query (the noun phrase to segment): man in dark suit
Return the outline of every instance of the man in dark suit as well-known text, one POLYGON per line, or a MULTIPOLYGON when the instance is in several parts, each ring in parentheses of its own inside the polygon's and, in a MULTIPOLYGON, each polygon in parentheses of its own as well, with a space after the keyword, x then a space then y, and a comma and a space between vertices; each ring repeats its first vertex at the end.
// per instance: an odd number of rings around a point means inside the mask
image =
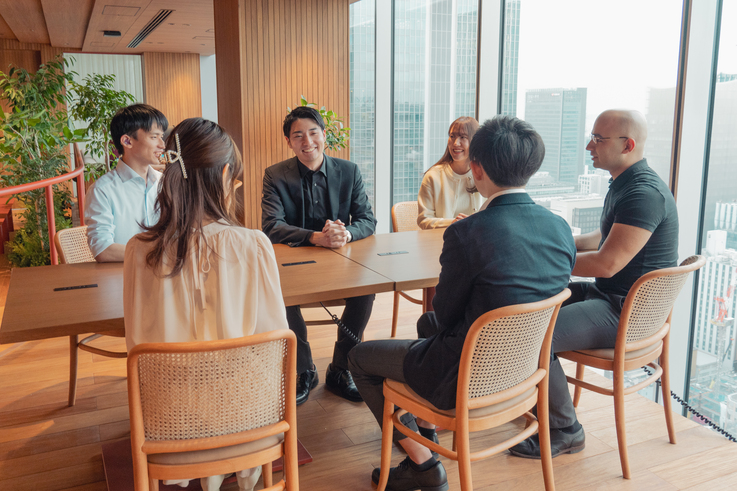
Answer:
MULTIPOLYGON (((383 379, 389 378, 406 383, 416 392, 440 409, 454 409, 460 359, 466 334, 473 322, 485 312, 508 305, 539 301, 553 296, 566 288, 575 260, 575 246, 569 227, 564 220, 533 202, 523 189, 529 179, 539 168, 544 158, 544 145, 540 136, 528 123, 509 116, 497 116, 480 127, 470 145, 471 167, 477 188, 487 199, 486 208, 449 226, 444 235, 444 244, 440 259, 441 271, 433 303, 435 311, 424 314, 418 322, 419 340, 386 340, 361 343, 349 353, 349 367, 363 398, 381 426, 384 400, 382 389, 383 379)), ((431 489, 448 490, 447 479, 443 467, 425 447, 395 430, 394 437, 407 452, 408 458, 390 472, 388 489, 397 490, 431 489)), ((427 438, 436 441, 435 429, 425 422, 414 422, 411 417, 402 420, 427 438)), ((379 469, 375 469, 372 479, 378 483, 379 469)))
MULTIPOLYGON (((273 243, 284 243, 292 247, 312 245, 338 249, 348 242, 362 239, 374 233, 376 223, 364 187, 359 169, 354 163, 325 155, 325 124, 318 111, 309 107, 297 107, 287 115, 282 126, 287 144, 296 156, 266 168, 263 184, 262 207, 262 228, 273 243)), ((298 344, 297 361, 298 384, 297 389, 297 405, 307 401, 310 390, 318 384, 318 377, 307 338, 307 329, 299 306, 287 307, 287 319, 291 330, 295 332, 298 344)), ((326 385, 343 397, 352 401, 362 400, 347 368, 347 354, 357 342, 339 328, 332 361, 327 370, 326 385)), ((346 304, 341 320, 356 339, 360 339, 370 316, 375 295, 346 298, 346 304)))

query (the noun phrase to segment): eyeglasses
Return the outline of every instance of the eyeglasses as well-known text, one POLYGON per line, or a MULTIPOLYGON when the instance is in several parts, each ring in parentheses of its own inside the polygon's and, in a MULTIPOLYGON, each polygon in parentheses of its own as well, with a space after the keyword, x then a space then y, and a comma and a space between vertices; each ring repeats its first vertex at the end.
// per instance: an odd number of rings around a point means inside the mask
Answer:
MULTIPOLYGON (((590 137, 590 141, 595 144, 601 143, 603 140, 607 140, 613 138, 611 137, 603 137, 599 135, 591 133, 590 137)), ((620 136, 619 139, 628 139, 629 137, 620 136)))

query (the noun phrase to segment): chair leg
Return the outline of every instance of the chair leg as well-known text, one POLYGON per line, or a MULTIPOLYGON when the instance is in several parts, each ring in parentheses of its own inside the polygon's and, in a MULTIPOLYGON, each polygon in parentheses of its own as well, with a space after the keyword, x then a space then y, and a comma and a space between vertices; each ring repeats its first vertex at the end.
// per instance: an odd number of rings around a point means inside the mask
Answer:
MULTIPOLYGON (((264 489, 273 486, 273 479, 272 462, 262 465, 262 473, 264 485, 264 489)), ((283 456, 284 467, 285 469, 284 474, 286 478, 286 456, 283 456)), ((291 488, 287 485, 290 490, 291 488)))
POLYGON ((393 431, 393 422, 392 417, 394 409, 394 405, 390 400, 385 398, 384 405, 382 431, 381 462, 380 460, 380 478, 377 487, 377 491, 385 491, 388 482, 388 478, 391 465, 391 458, 393 431))
POLYGON ((159 480, 157 479, 150 479, 150 491, 159 491, 159 480))
POLYGON ((77 370, 78 366, 78 335, 72 335, 69 337, 70 351, 70 362, 69 383, 68 406, 74 406, 76 401, 77 370))
POLYGON ((625 416, 624 385, 624 375, 622 371, 614 371, 613 380, 615 422, 621 465, 624 479, 631 479, 628 455, 626 435, 625 416))
MULTIPOLYGON (((573 407, 577 408, 579 403, 582 390, 580 386, 576 385, 574 389, 573 407)), ((576 378, 579 380, 583 380, 584 377, 585 365, 577 362, 576 371, 576 378)))
POLYGON ((669 366, 668 356, 667 352, 668 348, 668 342, 664 340, 663 352, 660 357, 661 365, 663 372, 661 376, 661 382, 663 403, 667 428, 668 430, 669 440, 671 444, 676 444, 676 434, 674 424, 672 408, 672 401, 670 393, 669 366))
POLYGON ((458 447, 457 452, 457 460, 459 469, 460 485, 461 491, 473 491, 473 483, 471 465, 470 447, 468 427, 464 428, 458 428, 454 435, 458 435, 458 439, 457 443, 458 447))
POLYGON ((399 300, 400 296, 399 292, 395 291, 394 293, 393 304, 392 325, 391 332, 391 338, 396 338, 396 333, 398 320, 398 316, 399 300))
MULTIPOLYGON (((545 379, 538 386, 539 390, 538 397, 538 433, 540 445, 541 461, 545 490, 550 491, 555 490, 550 433, 549 408, 549 394, 548 381, 549 377, 546 375, 545 379)), ((528 423, 533 423, 528 419, 528 423)))

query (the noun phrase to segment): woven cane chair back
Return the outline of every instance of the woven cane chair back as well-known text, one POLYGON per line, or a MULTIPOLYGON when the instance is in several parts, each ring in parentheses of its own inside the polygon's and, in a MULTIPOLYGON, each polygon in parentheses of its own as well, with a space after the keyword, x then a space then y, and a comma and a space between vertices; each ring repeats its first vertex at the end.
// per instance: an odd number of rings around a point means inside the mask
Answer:
POLYGON ((700 256, 692 256, 685 259, 679 267, 663 269, 646 274, 634 285, 629 294, 627 300, 632 296, 631 309, 628 316, 622 316, 626 321, 626 342, 631 343, 644 339, 654 334, 662 328, 668 317, 680 292, 692 271, 701 267, 706 259, 700 256))
POLYGON ((417 224, 418 214, 418 205, 416 200, 396 203, 392 208, 392 221, 393 231, 396 232, 414 231, 420 229, 417 224))
POLYGON ((139 381, 145 440, 183 440, 232 434, 273 424, 284 419, 286 408, 285 402, 287 343, 285 338, 266 343, 215 351, 176 353, 146 353, 139 356, 139 381))
POLYGON ((94 262, 95 259, 89 247, 87 240, 87 226, 79 226, 58 231, 55 236, 55 244, 61 262, 65 264, 71 264, 89 262, 94 262))
POLYGON ((541 347, 552 316, 556 308, 555 305, 546 309, 498 318, 483 327, 473 348, 470 369, 470 378, 468 398, 472 399, 496 393, 510 388, 525 381, 538 369, 541 347))

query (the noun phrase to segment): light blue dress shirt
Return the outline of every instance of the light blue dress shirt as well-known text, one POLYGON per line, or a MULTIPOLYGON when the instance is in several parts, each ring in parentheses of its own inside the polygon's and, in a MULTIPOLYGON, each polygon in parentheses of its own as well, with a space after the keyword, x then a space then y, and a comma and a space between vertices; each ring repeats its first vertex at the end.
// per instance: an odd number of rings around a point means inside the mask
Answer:
POLYGON ((98 179, 89 190, 85 210, 85 221, 88 226, 87 233, 88 244, 95 257, 114 243, 126 245, 130 238, 142 231, 140 224, 149 226, 158 222, 158 215, 153 208, 159 189, 159 184, 162 174, 149 166, 146 181, 121 160, 115 168, 98 179))

